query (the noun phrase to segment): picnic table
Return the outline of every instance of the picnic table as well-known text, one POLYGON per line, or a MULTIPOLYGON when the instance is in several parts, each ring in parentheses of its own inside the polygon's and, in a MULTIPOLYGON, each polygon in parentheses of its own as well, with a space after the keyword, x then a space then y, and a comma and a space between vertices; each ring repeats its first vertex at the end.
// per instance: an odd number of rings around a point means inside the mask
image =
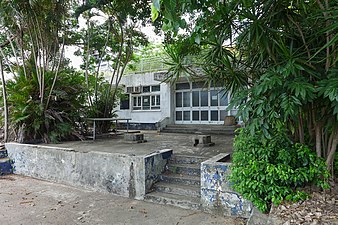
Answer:
MULTIPOLYGON (((93 135, 92 137, 94 141, 96 138, 96 122, 99 121, 115 121, 116 127, 117 127, 118 120, 119 121, 126 121, 127 123, 127 134, 129 130, 129 120, 130 122, 131 118, 88 118, 85 120, 92 121, 93 121, 93 135)), ((115 128, 116 130, 117 133, 117 128, 115 128)))

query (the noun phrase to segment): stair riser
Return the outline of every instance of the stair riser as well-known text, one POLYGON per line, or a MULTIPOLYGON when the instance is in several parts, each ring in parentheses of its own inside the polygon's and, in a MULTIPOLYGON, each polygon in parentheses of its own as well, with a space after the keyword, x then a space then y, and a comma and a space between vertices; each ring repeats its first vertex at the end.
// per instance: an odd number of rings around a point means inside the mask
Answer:
POLYGON ((199 210, 200 208, 200 204, 191 202, 184 201, 180 201, 166 198, 162 197, 149 196, 145 196, 145 200, 150 202, 159 204, 170 205, 177 207, 184 208, 182 209, 199 210))
POLYGON ((169 171, 173 173, 179 174, 183 174, 195 176, 200 176, 200 168, 193 168, 181 167, 173 166, 169 165, 168 168, 169 171))
POLYGON ((198 180, 192 180, 188 179, 181 177, 183 178, 170 177, 161 175, 160 178, 163 181, 171 183, 175 183, 179 184, 188 185, 200 186, 200 180, 196 181, 198 180))
POLYGON ((200 197, 200 191, 187 189, 177 187, 177 188, 161 186, 156 186, 155 184, 155 191, 167 193, 179 195, 189 196, 194 197, 200 197))
POLYGON ((180 157, 182 156, 178 157, 172 156, 172 157, 169 161, 169 163, 180 164, 199 164, 207 159, 188 157, 180 157))
POLYGON ((177 129, 166 129, 168 128, 164 129, 160 132, 169 133, 175 133, 192 134, 197 134, 195 133, 201 134, 205 134, 228 135, 233 135, 236 133, 233 131, 205 131, 197 130, 177 129))

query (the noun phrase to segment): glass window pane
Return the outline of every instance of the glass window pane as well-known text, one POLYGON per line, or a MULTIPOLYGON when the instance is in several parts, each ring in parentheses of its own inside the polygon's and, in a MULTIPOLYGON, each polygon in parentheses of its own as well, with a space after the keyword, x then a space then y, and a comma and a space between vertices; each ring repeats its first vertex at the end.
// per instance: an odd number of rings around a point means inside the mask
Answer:
POLYGON ((143 96, 142 100, 143 98, 142 105, 143 103, 142 108, 143 110, 147 110, 150 109, 150 96, 143 96))
POLYGON ((142 89, 143 92, 145 93, 150 92, 150 86, 143 86, 142 89))
POLYGON ((213 111, 215 110, 211 111, 211 121, 218 121, 218 111, 213 111))
POLYGON ((194 107, 198 107, 199 105, 199 91, 193 91, 192 94, 192 106, 194 107))
POLYGON ((214 90, 211 90, 210 93, 210 100, 211 106, 218 106, 218 91, 214 90))
POLYGON ((195 121, 199 121, 199 111, 193 111, 192 114, 192 120, 195 121))
POLYGON ((151 96, 151 105, 154 106, 156 105, 156 97, 155 96, 151 96))
POLYGON ((156 105, 159 106, 160 106, 160 95, 157 95, 156 98, 156 105))
POLYGON ((190 89, 190 83, 177 83, 176 86, 176 90, 181 90, 190 89))
POLYGON ((182 119, 182 111, 176 111, 176 121, 181 121, 182 119))
POLYGON ((193 82, 192 84, 192 88, 207 88, 207 83, 203 82, 205 81, 202 81, 198 82, 193 82))
POLYGON ((231 109, 230 114, 233 116, 237 116, 238 110, 236 109, 231 109))
POLYGON ((176 95, 176 107, 182 107, 182 92, 177 92, 176 95))
POLYGON ((133 106, 137 106, 137 97, 133 97, 133 106))
POLYGON ((141 106, 141 97, 137 97, 137 100, 138 104, 136 105, 141 106))
POLYGON ((183 107, 190 107, 190 92, 183 92, 183 107))
POLYGON ((208 121, 208 111, 201 111, 201 121, 208 121))
POLYGON ((190 111, 184 111, 183 114, 183 120, 186 121, 190 121, 190 111))
POLYGON ((227 106, 228 104, 228 94, 224 92, 220 92, 219 94, 220 98, 220 105, 223 106, 227 106))
POLYGON ((228 111, 224 110, 221 110, 220 113, 220 121, 223 121, 226 116, 228 116, 228 111))
POLYGON ((200 92, 201 94, 201 106, 208 106, 208 91, 202 91, 200 92))
POLYGON ((153 85, 155 86, 151 86, 151 91, 154 92, 160 91, 160 85, 153 85))
POLYGON ((129 109, 130 102, 130 98, 129 94, 124 94, 122 98, 121 96, 120 103, 120 108, 121 110, 125 109, 129 109))

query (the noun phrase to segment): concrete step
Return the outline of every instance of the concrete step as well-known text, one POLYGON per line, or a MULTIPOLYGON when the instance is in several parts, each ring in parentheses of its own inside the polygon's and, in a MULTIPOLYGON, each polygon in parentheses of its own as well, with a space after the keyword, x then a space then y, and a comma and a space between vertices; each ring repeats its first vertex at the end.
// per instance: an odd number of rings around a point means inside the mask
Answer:
POLYGON ((160 175, 160 180, 170 183, 180 184, 187 185, 191 185, 199 187, 200 185, 200 176, 195 176, 179 174, 175 174, 167 173, 168 174, 164 174, 160 175))
POLYGON ((198 164, 208 159, 208 158, 200 156, 188 155, 173 154, 169 161, 170 163, 179 164, 198 164))
POLYGON ((200 164, 181 164, 170 163, 167 167, 170 172, 178 174, 183 174, 195 176, 200 176, 200 164))
POLYGON ((160 132, 167 133, 175 133, 192 134, 201 134, 214 135, 212 134, 221 135, 235 135, 235 132, 233 131, 216 131, 214 130, 210 131, 206 130, 190 129, 183 129, 169 128, 165 128, 160 132))
POLYGON ((0 159, 5 158, 8 156, 7 150, 6 149, 2 149, 1 151, 0 149, 0 159))
POLYGON ((179 195, 188 196, 199 198, 200 196, 200 188, 196 186, 192 186, 179 184, 169 183, 161 181, 161 182, 156 183, 154 186, 154 190, 157 192, 161 192, 166 193, 179 195))
POLYGON ((13 173, 13 165, 12 167, 13 161, 11 159, 7 158, 1 158, 0 161, 0 175, 9 174, 13 173))
POLYGON ((198 198, 172 194, 160 192, 154 192, 147 194, 145 197, 145 201, 161 204, 170 205, 186 209, 195 210, 199 210, 200 208, 200 199, 198 198))
POLYGON ((196 134, 205 134, 230 135, 234 135, 237 128, 238 127, 233 126, 213 125, 180 125, 176 124, 174 125, 167 125, 162 131, 162 132, 173 133, 177 133, 196 134))
POLYGON ((165 127, 168 128, 179 128, 184 129, 182 128, 191 129, 197 129, 214 130, 233 130, 237 128, 236 126, 228 126, 213 124, 214 125, 210 124, 169 124, 165 127))

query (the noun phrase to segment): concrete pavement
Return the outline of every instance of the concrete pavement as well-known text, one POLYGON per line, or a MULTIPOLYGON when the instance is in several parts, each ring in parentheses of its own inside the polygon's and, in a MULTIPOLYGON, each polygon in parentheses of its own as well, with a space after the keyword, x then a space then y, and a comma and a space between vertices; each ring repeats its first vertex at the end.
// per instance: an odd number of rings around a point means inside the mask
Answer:
POLYGON ((77 224, 138 225, 187 225, 191 224, 196 225, 234 225, 245 224, 243 220, 212 215, 197 211, 186 210, 169 206, 153 204, 121 197, 106 193, 101 193, 92 191, 39 180, 33 178, 16 175, 0 177, 0 225, 31 225, 44 224, 68 225, 77 224))

